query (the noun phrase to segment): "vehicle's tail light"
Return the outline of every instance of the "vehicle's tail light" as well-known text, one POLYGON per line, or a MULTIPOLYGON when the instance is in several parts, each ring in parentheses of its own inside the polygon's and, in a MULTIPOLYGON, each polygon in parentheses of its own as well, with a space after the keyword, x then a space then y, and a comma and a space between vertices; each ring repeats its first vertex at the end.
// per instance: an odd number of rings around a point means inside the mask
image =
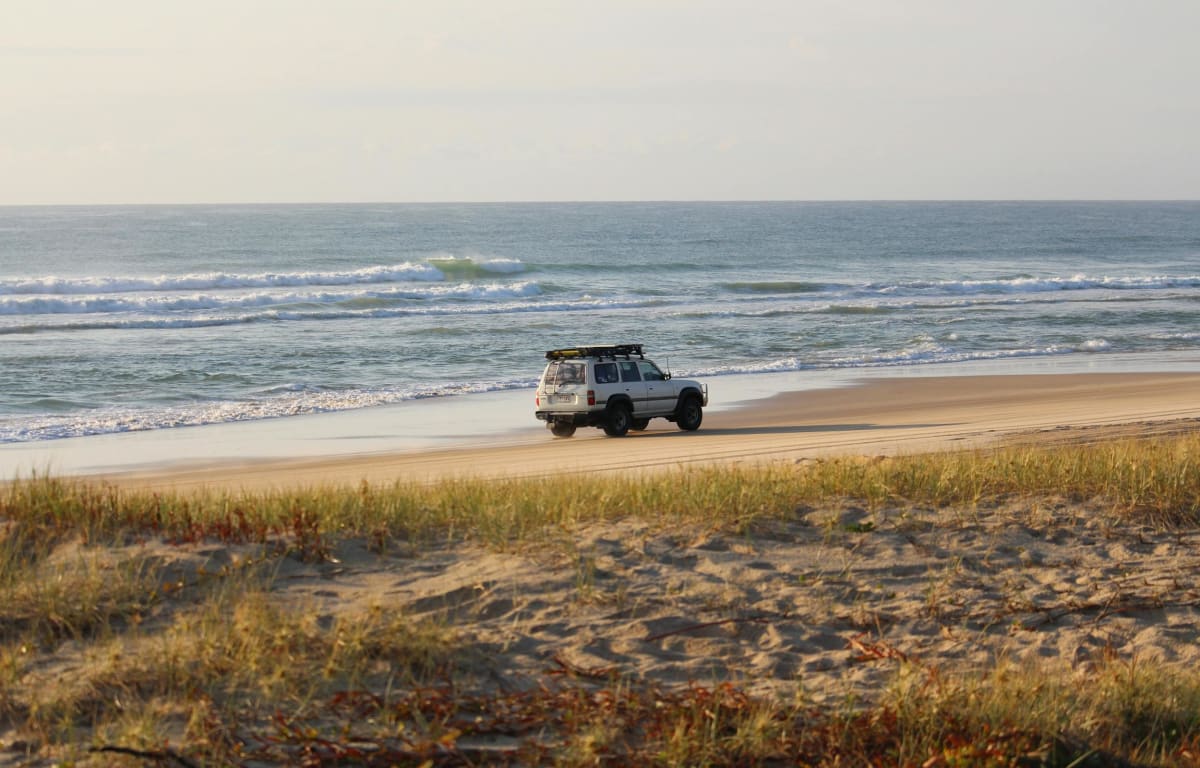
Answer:
POLYGON ((535 406, 540 407, 540 394, 535 394, 535 406))
POLYGON ((587 390, 587 401, 589 406, 594 406, 596 403, 595 393, 594 390, 587 390))

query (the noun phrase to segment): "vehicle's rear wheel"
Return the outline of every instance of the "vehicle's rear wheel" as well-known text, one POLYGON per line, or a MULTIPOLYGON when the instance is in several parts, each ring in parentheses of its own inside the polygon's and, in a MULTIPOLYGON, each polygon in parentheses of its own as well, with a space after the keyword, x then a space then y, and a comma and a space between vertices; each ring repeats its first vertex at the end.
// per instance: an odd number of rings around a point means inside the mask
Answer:
POLYGON ((605 433, 610 436, 619 437, 626 435, 632 425, 632 418, 629 406, 624 403, 616 403, 608 407, 603 426, 605 433))
POLYGON ((573 436, 576 431, 576 425, 568 422, 552 422, 549 426, 550 430, 554 436, 562 438, 568 438, 573 436))
POLYGON ((643 431, 649 427, 650 419, 643 419, 634 419, 631 424, 631 429, 637 431, 643 431))
POLYGON ((703 416, 702 406, 700 398, 693 395, 684 398, 677 408, 676 419, 677 426, 682 430, 689 431, 695 431, 700 427, 703 416))

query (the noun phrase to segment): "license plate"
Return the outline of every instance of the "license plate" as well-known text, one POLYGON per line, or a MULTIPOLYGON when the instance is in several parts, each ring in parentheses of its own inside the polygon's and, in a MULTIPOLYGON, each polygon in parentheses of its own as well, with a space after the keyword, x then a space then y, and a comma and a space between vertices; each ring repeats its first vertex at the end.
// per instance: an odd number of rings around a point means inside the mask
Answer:
POLYGON ((574 402, 576 396, 568 394, 555 394, 550 397, 550 403, 561 404, 569 404, 574 402))

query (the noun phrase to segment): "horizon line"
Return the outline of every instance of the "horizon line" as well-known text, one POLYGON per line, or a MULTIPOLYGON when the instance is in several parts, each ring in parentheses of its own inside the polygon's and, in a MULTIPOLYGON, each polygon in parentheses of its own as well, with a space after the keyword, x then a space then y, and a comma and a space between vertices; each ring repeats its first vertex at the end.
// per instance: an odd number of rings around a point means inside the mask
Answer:
POLYGON ((1200 198, 1147 197, 1111 198, 996 198, 718 198, 690 199, 677 198, 645 199, 507 200, 451 200, 265 201, 142 202, 68 202, 0 203, 0 208, 198 207, 241 206, 251 207, 318 206, 368 206, 373 205, 394 206, 507 205, 590 205, 709 204, 925 204, 1020 203, 1191 203, 1200 202, 1200 198))

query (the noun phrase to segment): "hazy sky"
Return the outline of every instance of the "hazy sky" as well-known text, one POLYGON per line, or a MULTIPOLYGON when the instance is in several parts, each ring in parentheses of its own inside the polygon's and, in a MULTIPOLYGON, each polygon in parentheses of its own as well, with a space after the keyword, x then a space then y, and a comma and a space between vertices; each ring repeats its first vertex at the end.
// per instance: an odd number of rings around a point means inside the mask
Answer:
POLYGON ((1200 0, 639 0, 324 0, 4 0, 0 16, 0 204, 51 203, 572 200, 1200 198, 1200 0))

